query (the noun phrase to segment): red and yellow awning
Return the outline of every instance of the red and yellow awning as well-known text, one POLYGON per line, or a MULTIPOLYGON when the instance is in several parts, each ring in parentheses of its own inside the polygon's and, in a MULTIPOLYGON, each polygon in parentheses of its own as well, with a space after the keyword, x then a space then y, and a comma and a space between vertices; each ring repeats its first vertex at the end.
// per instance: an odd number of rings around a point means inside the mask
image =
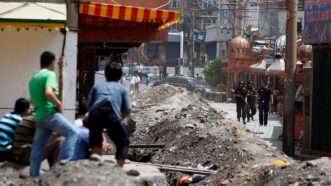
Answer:
POLYGON ((126 21, 141 22, 154 23, 158 25, 160 29, 162 29, 172 25, 176 23, 180 20, 181 16, 180 12, 176 11, 164 10, 147 8, 127 6, 110 4, 94 3, 80 3, 80 14, 86 15, 93 16, 108 18, 115 20, 126 21))

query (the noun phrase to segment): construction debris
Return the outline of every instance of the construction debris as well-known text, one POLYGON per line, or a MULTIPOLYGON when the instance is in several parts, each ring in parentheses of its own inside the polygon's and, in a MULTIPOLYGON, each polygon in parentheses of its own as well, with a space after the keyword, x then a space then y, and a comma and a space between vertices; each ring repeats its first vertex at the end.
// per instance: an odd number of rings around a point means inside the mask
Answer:
POLYGON ((306 162, 297 162, 271 147, 261 139, 248 131, 237 122, 224 119, 222 114, 213 109, 204 99, 197 95, 180 88, 165 85, 146 89, 136 101, 137 105, 129 123, 133 132, 131 139, 130 159, 137 162, 129 162, 122 171, 114 167, 115 160, 111 158, 102 162, 92 162, 87 160, 69 163, 65 165, 59 165, 37 178, 29 178, 27 173, 28 169, 12 164, 4 163, 0 165, 0 185, 71 185, 75 186, 82 185, 156 185, 160 186, 173 185, 180 183, 200 185, 233 185, 246 186, 265 185, 269 186, 280 185, 302 186, 315 185, 331 185, 331 160, 327 158, 306 162))
POLYGON ((128 164, 123 170, 116 167, 114 161, 97 162, 86 160, 83 161, 71 162, 65 165, 58 165, 38 178, 30 178, 28 175, 29 171, 29 167, 23 167, 9 163, 2 163, 0 166, 1 170, 0 175, 0 186, 17 186, 21 185, 28 186, 44 186, 48 185, 55 186, 61 186, 65 185, 72 186, 107 186, 111 185, 118 186, 151 186, 155 185, 166 186, 167 184, 165 176, 161 173, 159 171, 157 167, 148 165, 140 165, 128 164))
MULTIPOLYGON (((165 144, 165 147, 161 149, 130 149, 130 156, 131 160, 143 162, 149 162, 155 165, 168 165, 184 167, 189 167, 211 171, 217 171, 217 173, 200 182, 199 185, 278 185, 277 178, 285 180, 282 184, 289 180, 285 175, 291 171, 291 174, 297 175, 292 177, 304 176, 302 172, 292 170, 297 168, 300 169, 299 164, 282 153, 269 146, 261 139, 241 126, 238 122, 234 121, 225 120, 221 114, 216 111, 202 98, 198 95, 194 94, 183 89, 165 85, 149 88, 136 101, 139 108, 131 117, 137 122, 137 129, 130 141, 140 144, 165 144)), ((190 172, 169 170, 165 171, 170 185, 176 185, 179 179, 187 174, 192 175, 196 172, 190 172)), ((308 179, 310 180, 317 180, 313 173, 308 179)))

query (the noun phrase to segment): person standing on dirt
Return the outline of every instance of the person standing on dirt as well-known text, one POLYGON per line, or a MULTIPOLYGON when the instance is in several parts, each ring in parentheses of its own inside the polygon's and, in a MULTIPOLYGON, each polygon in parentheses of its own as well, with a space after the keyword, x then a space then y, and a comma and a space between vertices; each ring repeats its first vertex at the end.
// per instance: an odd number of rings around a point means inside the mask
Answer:
POLYGON ((266 85, 262 85, 262 86, 258 91, 258 102, 259 116, 259 120, 260 126, 267 126, 268 122, 268 116, 270 104, 271 95, 271 91, 266 85))
POLYGON ((76 145, 79 139, 79 134, 75 127, 62 115, 63 109, 63 103, 58 98, 58 87, 55 71, 55 55, 48 51, 46 51, 41 54, 40 60, 41 70, 35 74, 33 76, 29 83, 29 90, 33 105, 34 105, 36 113, 35 120, 36 118, 36 130, 34 136, 30 159, 30 175, 34 177, 40 175, 40 168, 41 164, 47 144, 53 132, 60 134, 65 137, 63 144, 64 157, 60 161, 65 162, 71 160, 74 154, 76 145))
POLYGON ((247 82, 247 96, 248 112, 247 116, 248 118, 248 123, 249 121, 250 120, 254 121, 254 117, 256 113, 256 92, 251 82, 247 82))
POLYGON ((93 87, 89 95, 88 102, 89 113, 88 120, 88 126, 90 130, 90 144, 92 151, 91 159, 101 161, 103 152, 102 146, 103 138, 103 131, 106 130, 110 138, 114 143, 116 147, 116 154, 117 164, 120 168, 124 166, 125 160, 128 156, 128 149, 129 145, 128 132, 121 122, 123 119, 129 116, 131 109, 131 104, 127 89, 120 84, 119 81, 122 76, 122 68, 121 64, 115 63, 110 63, 106 65, 105 71, 106 81, 93 87))
POLYGON ((139 85, 141 81, 141 79, 139 75, 138 71, 135 71, 130 83, 131 85, 132 94, 134 95, 138 95, 139 93, 139 85))

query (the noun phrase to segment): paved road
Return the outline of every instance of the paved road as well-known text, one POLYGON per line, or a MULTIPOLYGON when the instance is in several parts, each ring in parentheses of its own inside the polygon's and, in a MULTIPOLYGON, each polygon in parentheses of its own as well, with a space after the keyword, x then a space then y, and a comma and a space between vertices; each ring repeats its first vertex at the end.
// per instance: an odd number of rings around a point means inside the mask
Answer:
MULTIPOLYGON (((268 126, 264 127, 259 125, 258 116, 258 112, 255 116, 254 121, 251 121, 245 125, 246 128, 268 142, 268 144, 280 150, 281 150, 282 146, 282 144, 280 140, 279 141, 279 137, 282 133, 282 129, 281 118, 277 115, 273 114, 269 115, 268 126)), ((235 104, 231 103, 218 103, 210 102, 210 105, 219 111, 224 112, 224 115, 226 119, 234 120, 236 121, 237 120, 236 113, 236 108, 235 104)))

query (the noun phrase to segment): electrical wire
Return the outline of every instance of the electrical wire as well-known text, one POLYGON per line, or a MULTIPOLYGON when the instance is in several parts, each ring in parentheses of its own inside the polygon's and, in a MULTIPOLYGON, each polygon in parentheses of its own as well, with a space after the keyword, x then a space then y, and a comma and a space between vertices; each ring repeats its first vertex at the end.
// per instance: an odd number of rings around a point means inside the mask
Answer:
MULTIPOLYGON (((167 6, 171 3, 171 0, 167 0, 169 1, 157 7, 151 9, 159 9, 163 8, 167 6)), ((112 0, 112 2, 113 2, 117 5, 123 5, 123 4, 116 1, 117 0, 112 0)))
POLYGON ((168 0, 168 2, 154 9, 159 9, 169 5, 171 1, 172 0, 168 0))
MULTIPOLYGON (((286 8, 286 1, 274 2, 276 1, 262 1, 264 2, 258 1, 245 1, 247 7, 247 4, 256 3, 256 7, 260 7, 258 8, 262 10, 264 9, 268 9, 285 10, 286 8)), ((237 1, 236 3, 221 3, 222 6, 235 6, 231 8, 218 8, 214 7, 216 11, 217 10, 228 10, 245 11, 253 11, 256 9, 252 8, 241 8, 235 7, 239 5, 237 1)), ((202 8, 200 9, 195 9, 196 12, 197 11, 201 11, 211 9, 209 8, 202 8)), ((304 6, 301 4, 299 4, 299 7, 301 8, 304 6)), ((193 10, 195 10, 194 9, 190 9, 193 10)))

